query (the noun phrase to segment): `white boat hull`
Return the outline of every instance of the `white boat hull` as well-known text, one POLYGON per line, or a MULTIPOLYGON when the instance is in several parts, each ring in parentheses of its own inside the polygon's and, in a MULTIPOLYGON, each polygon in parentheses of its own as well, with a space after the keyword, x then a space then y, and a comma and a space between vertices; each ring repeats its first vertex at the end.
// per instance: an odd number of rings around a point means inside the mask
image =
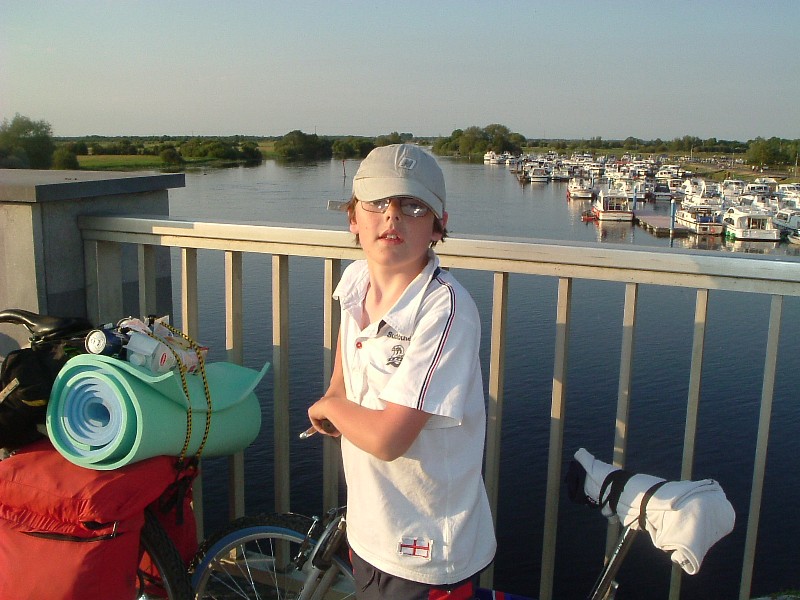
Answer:
POLYGON ((722 235, 725 230, 724 224, 718 221, 712 215, 699 215, 690 211, 678 210, 675 216, 675 221, 688 229, 694 233, 700 235, 710 235, 715 236, 722 235))
POLYGON ((606 221, 629 222, 633 221, 634 215, 633 211, 611 210, 605 210, 594 207, 593 212, 597 221, 606 221))
POLYGON ((765 241, 780 241, 781 237, 781 232, 777 229, 769 229, 765 230, 757 229, 751 229, 732 227, 728 226, 725 230, 725 235, 730 238, 738 240, 765 241))

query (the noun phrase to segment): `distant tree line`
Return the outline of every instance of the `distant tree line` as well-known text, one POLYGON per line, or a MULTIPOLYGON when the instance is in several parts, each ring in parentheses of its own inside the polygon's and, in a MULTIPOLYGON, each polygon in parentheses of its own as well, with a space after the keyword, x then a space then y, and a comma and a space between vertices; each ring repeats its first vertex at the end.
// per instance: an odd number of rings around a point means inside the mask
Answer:
POLYGON ((297 129, 288 133, 275 143, 275 152, 281 158, 288 161, 303 160, 314 160, 334 157, 343 159, 350 158, 363 158, 375 147, 410 141, 414 139, 413 134, 393 132, 387 135, 381 135, 374 138, 354 136, 341 137, 335 138, 318 136, 314 134, 307 134, 297 129))
POLYGON ((755 165, 797 165, 800 152, 800 140, 789 141, 774 137, 767 139, 759 138, 748 142, 747 159, 748 163, 755 165))
POLYGON ((645 140, 633 137, 617 140, 594 137, 586 139, 529 139, 501 124, 492 124, 485 127, 472 126, 454 130, 449 136, 430 139, 417 138, 413 134, 394 132, 376 137, 350 136, 320 136, 296 130, 277 137, 242 136, 154 136, 54 138, 49 123, 17 114, 11 121, 5 119, 0 126, 0 168, 79 169, 78 157, 90 154, 143 155, 159 156, 163 165, 181 165, 188 159, 206 159, 216 161, 258 162, 264 159, 258 143, 273 140, 275 156, 286 161, 338 158, 364 158, 374 147, 411 141, 431 146, 436 154, 467 157, 480 156, 490 150, 515 154, 537 149, 564 152, 580 152, 599 153, 617 149, 644 154, 675 153, 713 155, 738 155, 754 166, 790 166, 796 164, 800 153, 800 141, 774 137, 767 139, 759 137, 746 142, 686 136, 667 141, 659 139, 645 140))
POLYGON ((669 141, 665 141, 658 138, 654 140, 644 140, 633 137, 628 137, 623 140, 617 139, 604 140, 600 137, 593 137, 586 140, 575 139, 569 140, 535 139, 529 140, 529 146, 534 147, 548 147, 561 151, 578 151, 601 152, 611 149, 615 150, 621 148, 627 151, 642 153, 688 153, 695 152, 717 154, 744 154, 747 150, 749 144, 737 141, 718 140, 713 137, 705 140, 694 136, 683 136, 669 141))

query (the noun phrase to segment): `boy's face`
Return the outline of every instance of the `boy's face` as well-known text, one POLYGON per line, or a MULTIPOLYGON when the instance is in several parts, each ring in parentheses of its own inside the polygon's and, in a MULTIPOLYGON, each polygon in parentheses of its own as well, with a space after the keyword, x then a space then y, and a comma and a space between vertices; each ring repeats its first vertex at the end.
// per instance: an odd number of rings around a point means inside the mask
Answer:
MULTIPOLYGON (((433 225, 435 216, 432 210, 422 217, 408 216, 402 212, 399 199, 394 198, 384 212, 372 212, 365 209, 360 201, 356 203, 354 215, 350 223, 350 231, 359 236, 359 240, 368 260, 388 267, 395 268, 407 266, 413 269, 421 269, 427 260, 427 251, 430 244, 441 240, 441 234, 434 231, 433 225)), ((442 225, 446 227, 447 215, 445 211, 442 218, 442 225)))

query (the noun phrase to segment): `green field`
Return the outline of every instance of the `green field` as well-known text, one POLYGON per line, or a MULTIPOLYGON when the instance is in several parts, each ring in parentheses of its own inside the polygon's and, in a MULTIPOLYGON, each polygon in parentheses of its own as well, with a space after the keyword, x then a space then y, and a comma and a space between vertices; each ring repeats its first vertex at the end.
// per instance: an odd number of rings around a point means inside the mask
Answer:
POLYGON ((157 169, 161 168, 163 164, 161 160, 158 156, 139 155, 89 155, 85 156, 78 156, 79 165, 82 170, 117 170, 140 169, 157 169))

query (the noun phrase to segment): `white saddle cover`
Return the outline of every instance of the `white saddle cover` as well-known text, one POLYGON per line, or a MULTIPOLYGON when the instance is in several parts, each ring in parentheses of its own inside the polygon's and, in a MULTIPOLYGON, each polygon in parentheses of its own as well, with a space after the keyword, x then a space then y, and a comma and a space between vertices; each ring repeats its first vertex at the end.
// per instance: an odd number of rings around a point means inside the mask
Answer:
MULTIPOLYGON (((680 566, 688 575, 697 573, 708 550, 723 537, 732 531, 735 520, 735 513, 723 490, 716 481, 709 479, 695 481, 670 481, 661 486, 650 499, 646 508, 646 529, 656 547, 671 553, 671 560, 680 566)), ((617 517, 624 524, 639 530, 639 517, 642 498, 649 488, 665 479, 643 474, 636 474, 628 480, 621 494, 614 515, 607 503, 602 509, 602 514, 608 518, 617 517)), ((575 454, 575 458, 584 468, 587 474, 583 492, 594 501, 600 503, 600 489, 607 475, 619 468, 595 459, 593 455, 581 447, 575 454)), ((611 486, 604 491, 607 498, 611 486)))

